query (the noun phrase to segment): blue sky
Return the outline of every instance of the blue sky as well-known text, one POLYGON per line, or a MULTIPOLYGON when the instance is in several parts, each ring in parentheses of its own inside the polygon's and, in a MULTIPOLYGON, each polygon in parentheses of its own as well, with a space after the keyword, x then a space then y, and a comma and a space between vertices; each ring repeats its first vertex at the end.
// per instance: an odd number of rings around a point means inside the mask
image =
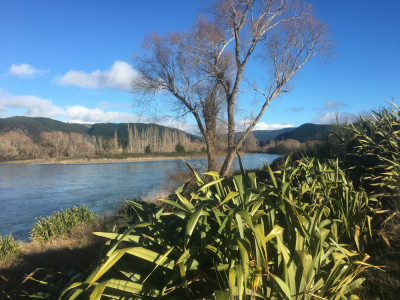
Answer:
MULTIPOLYGON (((209 4, 210 0, 174 0, 130 1, 80 0, 59 1, 1 0, 0 5, 1 16, 0 21, 0 118, 19 115, 48 117, 68 122, 149 122, 154 121, 135 105, 134 95, 129 92, 129 83, 135 72, 132 62, 135 55, 140 54, 140 45, 145 35, 153 31, 161 33, 190 29, 198 13, 209 4)), ((330 26, 335 44, 334 55, 327 64, 317 60, 312 61, 297 74, 291 83, 291 91, 272 102, 256 129, 273 129, 285 126, 298 126, 306 122, 321 123, 332 123, 338 113, 344 120, 399 100, 400 90, 400 1, 396 0, 379 1, 373 0, 314 0, 315 15, 330 26)), ((180 123, 173 123, 167 118, 159 121, 165 125, 181 126, 185 130, 193 130, 192 120, 188 118, 180 123)))

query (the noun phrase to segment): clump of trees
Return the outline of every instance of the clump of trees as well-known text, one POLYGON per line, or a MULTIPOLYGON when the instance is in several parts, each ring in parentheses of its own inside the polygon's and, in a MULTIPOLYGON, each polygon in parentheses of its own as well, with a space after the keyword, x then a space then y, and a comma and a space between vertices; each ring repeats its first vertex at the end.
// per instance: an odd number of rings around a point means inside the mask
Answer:
POLYGON ((168 128, 164 128, 161 130, 155 126, 150 126, 146 129, 138 130, 135 125, 131 126, 128 125, 128 139, 127 143, 126 152, 131 153, 141 153, 145 152, 147 146, 150 147, 152 152, 172 152, 176 151, 176 144, 181 143, 183 147, 189 151, 195 151, 200 148, 201 142, 199 141, 191 141, 187 134, 182 131, 173 130, 168 128))
POLYGON ((92 156, 96 154, 96 146, 97 142, 95 137, 93 137, 74 132, 69 133, 56 131, 50 132, 43 132, 41 135, 41 145, 45 148, 47 156, 56 158, 63 157, 83 157, 92 156))
POLYGON ((15 159, 20 158, 40 157, 43 155, 43 151, 41 147, 35 144, 32 139, 24 134, 14 131, 10 131, 0 135, 0 159, 7 160, 15 159))

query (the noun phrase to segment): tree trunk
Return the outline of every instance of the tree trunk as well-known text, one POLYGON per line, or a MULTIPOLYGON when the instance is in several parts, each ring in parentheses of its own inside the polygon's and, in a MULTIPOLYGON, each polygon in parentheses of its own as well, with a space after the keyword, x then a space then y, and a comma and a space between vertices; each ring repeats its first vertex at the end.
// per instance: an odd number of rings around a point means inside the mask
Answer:
POLYGON ((208 168, 208 171, 214 171, 216 170, 215 159, 215 141, 213 141, 209 138, 206 139, 207 149, 208 168))
POLYGON ((236 153, 235 152, 236 149, 234 148, 232 149, 228 149, 228 152, 225 159, 220 171, 220 175, 224 177, 226 177, 227 176, 231 166, 236 153))
POLYGON ((209 171, 216 171, 215 157, 216 135, 216 113, 212 113, 207 116, 207 119, 205 116, 205 123, 206 131, 204 134, 207 146, 208 170, 209 171))

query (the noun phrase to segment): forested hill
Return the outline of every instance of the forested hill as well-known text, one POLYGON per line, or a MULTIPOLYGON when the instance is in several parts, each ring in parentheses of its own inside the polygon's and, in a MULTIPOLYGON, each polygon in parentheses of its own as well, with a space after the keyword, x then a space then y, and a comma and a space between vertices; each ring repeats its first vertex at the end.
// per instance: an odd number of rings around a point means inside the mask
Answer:
MULTIPOLYGON (((266 143, 271 140, 278 141, 290 139, 297 140, 300 142, 305 142, 309 140, 322 140, 326 138, 330 132, 334 130, 336 125, 326 125, 318 124, 306 123, 298 127, 294 127, 286 128, 275 130, 253 130, 252 132, 255 138, 260 141, 266 143)), ((237 133, 236 136, 238 137, 240 133, 237 133)))
MULTIPOLYGON (((55 120, 49 118, 16 116, 17 117, 4 118, 0 118, 0 134, 13 131, 26 135, 36 141, 40 140, 41 133, 55 131, 68 133, 77 132, 75 133, 87 134, 91 136, 102 136, 107 138, 114 137, 115 130, 117 130, 118 139, 125 142, 128 138, 128 123, 108 123, 86 124, 67 123, 55 120)), ((134 127, 140 132, 151 127, 156 128, 160 132, 164 132, 167 130, 178 133, 184 133, 183 131, 156 124, 135 123, 129 125, 134 127)), ((185 133, 191 141, 200 139, 194 135, 185 133)))
POLYGON ((33 117, 15 116, 17 117, 0 118, 0 135, 7 132, 14 131, 26 135, 36 141, 40 140, 40 134, 43 132, 49 132, 53 131, 68 132, 87 133, 92 125, 81 124, 67 123, 55 120, 49 118, 37 117, 33 117))
POLYGON ((336 125, 326 125, 307 123, 302 125, 287 132, 277 135, 274 140, 277 141, 291 139, 297 140, 301 142, 305 142, 308 140, 321 140, 326 138, 330 132, 334 131, 336 125))
MULTIPOLYGON (((124 140, 128 140, 128 127, 128 123, 97 123, 93 124, 87 132, 89 135, 93 136, 114 137, 115 131, 117 131, 118 139, 124 140)), ((133 123, 129 125, 130 127, 134 127, 139 132, 147 130, 150 128, 157 128, 158 132, 162 134, 169 130, 177 133, 181 133, 186 135, 191 141, 199 140, 200 138, 192 134, 187 133, 181 130, 152 123, 149 124, 145 123, 133 123)))
POLYGON ((273 140, 278 136, 284 133, 292 131, 292 130, 296 128, 292 127, 290 128, 286 128, 274 130, 253 130, 252 132, 254 135, 258 140, 266 142, 270 140, 273 140))

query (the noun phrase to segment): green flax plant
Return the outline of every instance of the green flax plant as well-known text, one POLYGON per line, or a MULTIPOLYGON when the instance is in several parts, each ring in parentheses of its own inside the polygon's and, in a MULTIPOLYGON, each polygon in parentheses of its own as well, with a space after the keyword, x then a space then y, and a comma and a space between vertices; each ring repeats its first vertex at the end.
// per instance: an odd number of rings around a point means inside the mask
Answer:
MULTIPOLYGON (((313 213, 325 199, 329 199, 323 209, 323 213, 325 217, 336 221, 337 230, 339 239, 353 245, 359 250, 363 250, 364 246, 373 238, 372 235, 376 233, 378 228, 375 220, 378 215, 382 213, 382 203, 373 197, 369 197, 363 189, 355 189, 351 180, 349 180, 344 171, 340 168, 338 160, 328 159, 324 161, 313 158, 304 158, 293 162, 289 155, 282 165, 280 170, 273 174, 268 165, 266 167, 269 171, 272 183, 279 181, 279 186, 288 186, 282 191, 286 194, 280 194, 278 190, 273 194, 276 198, 277 203, 281 202, 283 198, 290 199, 296 203, 300 208, 309 214, 313 213)), ((269 183, 269 191, 276 191, 276 185, 269 183)))
POLYGON ((4 236, 0 235, 0 262, 4 262, 5 261, 9 258, 13 256, 17 255, 21 252, 22 248, 20 243, 14 240, 14 238, 10 233, 8 236, 4 236))
MULTIPOLYGON (((85 280, 72 283, 60 294, 60 299, 281 299, 345 299, 363 280, 359 275, 366 268, 370 267, 365 261, 367 257, 341 241, 339 228, 344 226, 345 210, 332 202, 334 196, 328 184, 316 184, 315 174, 306 175, 308 182, 302 185, 301 173, 308 165, 292 168, 288 160, 285 168, 278 174, 274 174, 267 164, 269 179, 265 182, 258 181, 254 173, 247 173, 241 165, 241 174, 229 179, 221 177, 216 172, 207 172, 205 180, 194 172, 198 189, 188 191, 186 183, 168 198, 161 200, 166 204, 156 211, 150 204, 131 202, 133 209, 136 213, 131 224, 122 232, 99 232, 95 234, 107 238, 109 245, 101 262, 85 280), (341 212, 334 215, 333 208, 341 212)), ((337 177, 329 177, 330 173, 322 169, 324 180, 337 182, 337 177)))
POLYGON ((391 209, 400 207, 400 154, 399 150, 400 146, 400 110, 393 102, 391 108, 381 108, 377 111, 373 111, 369 117, 362 117, 356 122, 347 126, 340 137, 347 146, 347 154, 344 158, 344 165, 350 172, 355 180, 372 194, 382 199, 385 207, 391 209))
POLYGON ((91 212, 87 207, 83 206, 77 206, 64 210, 58 211, 47 217, 40 217, 33 227, 30 233, 31 240, 45 241, 62 236, 70 232, 73 227, 80 224, 93 221, 95 217, 95 213, 91 212))

